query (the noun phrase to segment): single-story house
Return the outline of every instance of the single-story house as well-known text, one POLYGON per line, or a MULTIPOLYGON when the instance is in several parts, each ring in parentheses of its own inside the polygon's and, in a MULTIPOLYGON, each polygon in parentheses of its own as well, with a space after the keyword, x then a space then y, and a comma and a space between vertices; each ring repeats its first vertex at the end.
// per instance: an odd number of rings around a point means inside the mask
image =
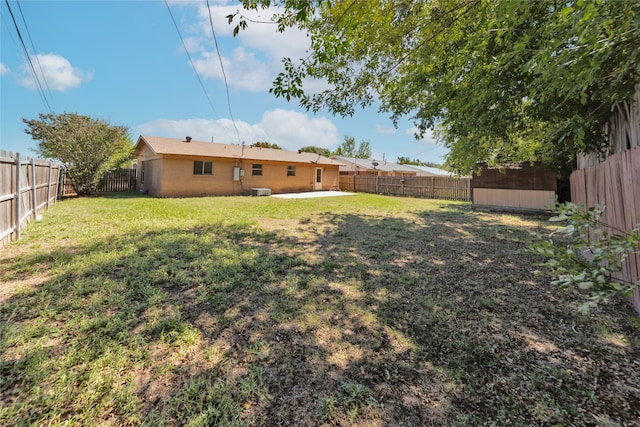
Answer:
POLYGON ((186 197, 220 195, 255 195, 337 189, 339 184, 339 163, 318 154, 238 145, 195 141, 190 137, 179 139, 140 135, 134 152, 138 162, 138 190, 159 197, 186 197))
POLYGON ((391 162, 385 160, 379 161, 372 159, 366 159, 337 156, 333 156, 330 158, 340 163, 340 175, 367 175, 390 176, 416 176, 419 171, 407 165, 403 165, 391 162))

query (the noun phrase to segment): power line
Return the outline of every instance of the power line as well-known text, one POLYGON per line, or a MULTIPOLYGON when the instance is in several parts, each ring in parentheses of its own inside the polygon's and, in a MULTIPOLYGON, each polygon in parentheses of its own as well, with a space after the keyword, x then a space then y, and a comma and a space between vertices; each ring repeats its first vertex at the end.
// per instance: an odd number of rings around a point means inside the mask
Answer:
POLYGON ((230 99, 229 88, 226 75, 224 68, 223 63, 214 28, 209 1, 210 0, 206 0, 207 7, 209 15, 209 20, 212 32, 217 55, 218 56, 222 72, 226 91, 227 101, 229 113, 235 130, 238 138, 238 143, 240 143, 240 135, 235 122, 232 111, 230 99))
POLYGON ((35 55, 36 60, 41 75, 43 79, 49 95, 53 101, 52 93, 47 80, 46 75, 43 70, 35 45, 29 31, 27 23, 22 10, 20 2, 16 0, 20 14, 32 48, 35 55))
POLYGON ((210 97, 195 66, 191 56, 188 50, 172 12, 167 1, 168 0, 164 0, 164 2, 170 15, 176 30, 181 41, 184 49, 187 55, 191 65, 197 77, 201 87, 205 95, 212 110, 216 116, 218 115, 214 107, 210 97))
POLYGON ((39 94, 45 106, 49 111, 50 113, 54 113, 50 105, 37 74, 34 66, 23 38, 8 0, 5 0, 6 5, 13 22, 15 28, 19 39, 25 54, 29 68, 33 76, 37 86, 39 94))

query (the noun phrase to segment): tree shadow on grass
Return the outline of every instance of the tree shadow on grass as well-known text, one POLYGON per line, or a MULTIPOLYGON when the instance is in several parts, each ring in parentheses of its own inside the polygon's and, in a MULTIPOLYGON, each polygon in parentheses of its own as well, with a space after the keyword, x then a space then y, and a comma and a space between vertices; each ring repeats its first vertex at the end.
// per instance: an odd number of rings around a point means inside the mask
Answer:
POLYGON ((532 277, 533 256, 523 250, 528 226, 496 224, 496 218, 453 208, 404 218, 323 213, 286 229, 267 231, 257 227, 207 224, 185 230, 172 228, 111 238, 60 256, 59 250, 14 262, 5 275, 15 275, 24 263, 47 263, 56 273, 35 290, 16 294, 0 306, 1 333, 0 398, 5 403, 0 418, 3 423, 69 422, 163 425, 440 425, 593 423, 594 417, 629 424, 639 416, 638 348, 614 337, 632 333, 622 313, 606 309, 589 317, 576 315, 575 295, 557 293, 542 280, 532 277))

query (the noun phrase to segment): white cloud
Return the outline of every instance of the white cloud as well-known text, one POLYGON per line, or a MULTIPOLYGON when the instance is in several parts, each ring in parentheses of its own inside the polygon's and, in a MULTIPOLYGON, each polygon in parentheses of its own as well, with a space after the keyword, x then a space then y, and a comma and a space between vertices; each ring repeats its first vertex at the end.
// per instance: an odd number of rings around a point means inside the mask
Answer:
POLYGON ((8 75, 11 71, 9 68, 4 65, 5 64, 0 63, 0 75, 8 75))
MULTIPOLYGON (((92 79, 91 73, 86 72, 78 68, 72 66, 70 62, 62 56, 54 54, 46 54, 42 55, 34 55, 31 60, 39 80, 43 88, 47 87, 53 91, 64 91, 70 88, 76 87, 92 79)), ((18 81, 24 86, 33 89, 38 87, 27 63, 26 62, 21 65, 22 76, 18 81)))
POLYGON ((397 131, 394 127, 390 127, 377 124, 378 125, 375 125, 374 129, 377 134, 386 135, 392 135, 397 133, 397 131))
MULTIPOLYGON (((231 39, 247 48, 262 52, 266 57, 279 60, 286 56, 297 58, 305 56, 311 42, 305 33, 296 28, 289 28, 283 32, 278 32, 276 23, 271 20, 272 16, 281 10, 274 6, 263 10, 248 10, 240 8, 236 5, 212 5, 211 10, 211 15, 216 36, 231 39), (230 24, 225 16, 235 14, 238 11, 246 20, 248 25, 233 38, 233 31, 239 20, 239 16, 230 24)), ((210 18, 206 6, 202 5, 198 10, 199 27, 204 40, 208 40, 208 43, 212 43, 212 34, 210 18)))
MULTIPOLYGON (((427 129, 423 137, 417 140, 424 145, 430 146, 434 145, 438 145, 436 136, 434 131, 430 129, 427 129)), ((405 133, 414 137, 415 139, 415 135, 418 134, 419 130, 416 126, 405 129, 405 133)))
POLYGON ((328 119, 323 117, 317 118, 310 118, 306 115, 302 113, 289 110, 277 109, 263 114, 261 125, 270 139, 269 142, 273 142, 285 148, 294 150, 305 146, 312 145, 325 148, 336 146, 339 142, 338 130, 332 122, 328 119))
MULTIPOLYGON (((307 56, 310 41, 306 34, 298 29, 291 28, 281 33, 277 31, 277 25, 269 22, 278 9, 273 7, 259 11, 239 9, 239 5, 216 4, 211 6, 211 16, 228 84, 232 88, 254 92, 267 91, 278 73, 282 71, 282 58, 288 57, 295 61, 299 58, 307 56), (235 38, 232 31, 238 22, 238 18, 230 25, 226 17, 239 11, 248 21, 248 27, 240 31, 235 38)), ((181 31, 186 34, 185 43, 194 61, 194 65, 202 77, 223 81, 223 75, 218 54, 215 47, 209 14, 206 5, 199 3, 197 13, 197 22, 186 28, 180 23, 181 31)), ((182 5, 193 5, 191 2, 182 5)))
POLYGON ((336 146, 339 141, 338 130, 328 118, 311 118, 302 113, 288 110, 278 109, 264 113, 259 123, 252 124, 242 121, 235 121, 240 137, 239 141, 232 121, 228 119, 202 119, 198 118, 181 120, 158 119, 135 127, 135 134, 153 135, 166 137, 183 138, 188 135, 196 140, 235 144, 242 141, 248 144, 263 141, 278 145, 287 150, 296 150, 307 145, 329 148, 336 146))
MULTIPOLYGON (((271 82, 271 75, 267 66, 256 59, 255 54, 247 52, 244 48, 240 47, 235 49, 231 58, 222 57, 222 62, 227 81, 230 87, 253 92, 262 91, 269 87, 271 82)), ((199 74, 206 78, 215 78, 222 81, 224 78, 220 64, 220 60, 215 52, 204 52, 202 59, 194 60, 194 65, 199 74)))

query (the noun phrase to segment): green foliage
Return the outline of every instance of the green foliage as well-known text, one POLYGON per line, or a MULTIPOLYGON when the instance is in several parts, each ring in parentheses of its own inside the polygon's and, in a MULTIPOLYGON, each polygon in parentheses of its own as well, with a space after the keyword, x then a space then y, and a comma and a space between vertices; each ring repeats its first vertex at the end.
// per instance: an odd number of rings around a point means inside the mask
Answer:
MULTIPOLYGON (((297 98, 302 106, 315 112, 323 108, 340 115, 352 115, 356 107, 366 107, 379 100, 383 111, 388 112, 395 123, 403 116, 412 117, 418 129, 417 138, 434 129, 442 144, 450 149, 446 164, 457 172, 467 173, 476 168, 477 162, 539 161, 567 168, 577 153, 602 151, 606 143, 603 127, 617 105, 632 98, 635 84, 640 83, 640 2, 602 0, 567 2, 551 0, 528 1, 450 0, 431 2, 352 0, 323 1, 283 0, 283 12, 276 16, 281 31, 288 25, 303 27, 311 34, 312 55, 300 60, 284 59, 284 70, 276 77, 271 93, 287 99, 297 98), (318 93, 304 91, 304 79, 323 79, 330 87, 318 93)), ((269 0, 243 0, 245 7, 259 8, 271 5, 269 0)))
POLYGON ((367 159, 371 157, 372 153, 371 147, 369 141, 362 140, 358 145, 354 138, 350 136, 345 136, 345 140, 336 150, 333 154, 339 156, 354 158, 358 158, 367 159))
POLYGON ((104 173, 123 164, 130 159, 133 147, 127 128, 123 126, 113 126, 102 120, 72 113, 61 114, 40 114, 38 119, 22 119, 27 126, 25 132, 39 142, 39 153, 44 157, 58 159, 67 166, 67 173, 73 184, 75 191, 80 195, 88 195, 95 192, 104 173))
POLYGON ((335 420, 338 410, 345 413, 349 418, 350 423, 353 423, 358 415, 364 408, 377 406, 377 402, 371 398, 371 390, 367 387, 359 383, 343 382, 338 393, 334 396, 327 397, 320 400, 321 412, 321 419, 326 422, 331 422, 335 420))
POLYGON ((330 150, 325 148, 314 146, 307 146, 300 148, 300 150, 298 151, 319 154, 326 157, 330 157, 332 154, 330 150))
POLYGON ((432 167, 437 168, 441 168, 441 165, 438 164, 433 162, 425 162, 418 159, 410 159, 409 157, 399 156, 398 155, 396 163, 401 164, 432 167))
POLYGON ((532 250, 550 259, 540 265, 548 272, 557 278, 551 283, 563 289, 575 287, 588 293, 588 298, 580 307, 581 312, 587 312, 601 302, 605 302, 614 295, 619 294, 629 296, 640 284, 627 282, 615 278, 614 274, 621 271, 621 265, 629 255, 640 252, 640 224, 630 231, 615 230, 611 233, 605 231, 611 228, 599 220, 604 210, 604 205, 586 209, 581 206, 569 203, 555 205, 557 215, 551 218, 551 221, 564 223, 563 227, 551 233, 548 238, 533 245, 532 250))
POLYGON ((256 143, 252 144, 251 143, 251 147, 265 148, 276 149, 283 149, 279 145, 270 143, 266 141, 257 141, 256 143))
POLYGON ((354 154, 355 154, 354 157, 359 158, 366 159, 371 158, 372 154, 372 150, 369 141, 362 140, 359 144, 354 154))

